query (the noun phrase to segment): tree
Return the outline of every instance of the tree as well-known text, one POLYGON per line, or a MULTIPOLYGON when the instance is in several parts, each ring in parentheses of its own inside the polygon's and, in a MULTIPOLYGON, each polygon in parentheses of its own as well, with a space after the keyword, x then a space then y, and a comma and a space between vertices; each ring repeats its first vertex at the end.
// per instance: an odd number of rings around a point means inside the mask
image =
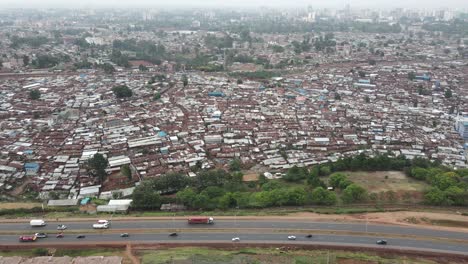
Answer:
POLYGON ((197 195, 197 193, 191 188, 186 188, 182 190, 178 192, 177 192, 176 196, 177 200, 186 206, 190 208, 193 208, 193 203, 197 195))
POLYGON ((199 194, 195 196, 192 204, 193 208, 196 208, 203 209, 208 207, 210 201, 209 197, 203 194, 199 194))
POLYGON ((408 76, 407 74, 409 80, 413 81, 416 77, 416 74, 413 72, 408 72, 408 76))
POLYGON ((376 61, 373 59, 369 59, 368 63, 370 64, 368 65, 376 65, 376 61))
POLYGON ((282 188, 283 186, 284 185, 280 182, 276 180, 271 180, 273 181, 268 181, 268 182, 262 185, 262 191, 270 191, 276 189, 282 188))
POLYGON ((458 206, 463 206, 467 204, 468 200, 467 201, 468 196, 463 189, 456 186, 452 186, 445 190, 445 194, 450 204, 458 206))
POLYGON ((98 177, 99 181, 102 184, 104 182, 105 178, 107 175, 106 169, 108 165, 108 161, 102 154, 98 153, 97 152, 94 156, 87 161, 87 165, 86 167, 89 174, 95 177, 98 177))
POLYGON ((342 199, 344 203, 352 203, 365 201, 367 197, 367 191, 362 187, 356 184, 350 184, 343 192, 342 199))
POLYGON ((343 174, 341 173, 335 173, 331 175, 329 179, 329 185, 330 185, 335 188, 344 189, 353 183, 343 174))
POLYGON ((169 173, 156 178, 151 180, 152 188, 157 191, 161 193, 172 193, 176 192, 185 188, 191 184, 191 179, 187 176, 185 174, 179 173, 169 173))
POLYGON ((127 98, 132 96, 133 94, 132 90, 125 85, 118 85, 111 89, 117 98, 127 98))
POLYGON ((341 100, 341 95, 339 93, 335 93, 334 99, 337 100, 341 100))
POLYGON ((30 61, 30 60, 29 56, 25 55, 23 55, 23 62, 24 66, 28 66, 30 61))
POLYGON ((154 94, 153 99, 155 101, 160 99, 161 98, 161 94, 158 92, 154 94))
POLYGON ((39 90, 35 89, 31 90, 30 89, 29 96, 32 101, 33 100, 38 100, 40 98, 41 94, 39 90))
POLYGON ((447 189, 452 186, 454 186, 457 184, 456 175, 455 173, 451 172, 446 172, 448 173, 440 174, 432 178, 431 183, 433 186, 443 191, 447 189))
POLYGON ((427 177, 428 171, 426 169, 418 167, 415 167, 411 169, 411 173, 410 175, 416 179, 421 180, 426 180, 426 175, 427 177))
POLYGON ((319 167, 319 175, 322 176, 327 176, 331 173, 331 169, 330 166, 324 165, 323 165, 319 167))
POLYGON ((115 68, 113 67, 114 66, 108 63, 105 63, 103 64, 98 65, 98 67, 102 68, 106 74, 111 74, 115 72, 115 68))
POLYGON ((358 71, 358 74, 360 78, 364 78, 366 75, 367 74, 363 71, 358 71))
POLYGON ((449 202, 444 192, 438 188, 437 187, 433 187, 427 192, 426 193, 424 197, 426 202, 431 205, 449 205, 449 202))
POLYGON ((297 182, 303 180, 307 177, 308 173, 307 168, 303 167, 300 167, 294 166, 288 170, 286 174, 283 178, 285 180, 291 182, 297 182))
POLYGON ((122 165, 120 171, 121 174, 127 177, 130 182, 132 179, 132 173, 130 168, 128 164, 124 164, 126 165, 122 165))
POLYGON ((237 159, 233 159, 229 164, 229 170, 232 171, 240 171, 242 166, 242 164, 241 160, 236 158, 237 159))
POLYGON ((159 209, 161 205, 161 198, 159 194, 152 189, 151 185, 145 182, 142 183, 142 184, 136 187, 132 195, 132 205, 135 209, 150 210, 155 209, 159 209))
POLYGON ((447 99, 452 97, 452 93, 451 89, 446 89, 444 95, 446 99, 447 97, 447 99))
POLYGON ((318 173, 313 172, 314 169, 313 168, 307 177, 307 182, 310 186, 315 187, 325 187, 325 185, 323 181, 319 178, 318 173))
POLYGON ((366 95, 365 97, 365 101, 366 103, 370 103, 370 99, 369 96, 366 95))
POLYGON ((188 84, 188 78, 185 74, 183 75, 182 76, 183 87, 186 87, 188 84))
POLYGON ((314 204, 321 205, 332 205, 336 204, 337 200, 336 194, 327 190, 322 187, 316 187, 312 192, 312 201, 314 204))
POLYGON ((243 80, 241 79, 237 79, 237 84, 243 84, 243 80))
POLYGON ((139 71, 143 71, 142 72, 144 71, 148 71, 148 68, 145 66, 141 64, 139 66, 139 71))

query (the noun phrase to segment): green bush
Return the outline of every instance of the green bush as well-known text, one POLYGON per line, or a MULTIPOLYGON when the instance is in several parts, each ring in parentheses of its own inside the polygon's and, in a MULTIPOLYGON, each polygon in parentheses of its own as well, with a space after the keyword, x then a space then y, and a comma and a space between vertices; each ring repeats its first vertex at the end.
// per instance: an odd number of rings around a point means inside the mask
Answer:
POLYGON ((36 248, 32 250, 33 254, 36 256, 47 256, 48 254, 48 250, 44 248, 36 248))

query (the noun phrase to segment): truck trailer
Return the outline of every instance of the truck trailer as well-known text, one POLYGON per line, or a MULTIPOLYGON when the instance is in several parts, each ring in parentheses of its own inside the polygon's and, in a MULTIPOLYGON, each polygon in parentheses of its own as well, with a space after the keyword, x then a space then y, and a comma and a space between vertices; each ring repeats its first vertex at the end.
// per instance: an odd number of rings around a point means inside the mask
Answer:
POLYGON ((188 224, 214 224, 214 221, 213 217, 192 217, 188 219, 188 224))

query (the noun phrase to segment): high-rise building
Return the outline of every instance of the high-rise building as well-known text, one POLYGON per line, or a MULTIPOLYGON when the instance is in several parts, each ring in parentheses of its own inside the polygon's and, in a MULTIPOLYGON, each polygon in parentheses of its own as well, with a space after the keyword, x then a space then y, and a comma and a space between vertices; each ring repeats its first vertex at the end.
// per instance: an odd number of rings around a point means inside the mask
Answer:
POLYGON ((460 135, 464 140, 468 141, 468 116, 463 117, 461 116, 457 118, 456 127, 456 129, 460 135))

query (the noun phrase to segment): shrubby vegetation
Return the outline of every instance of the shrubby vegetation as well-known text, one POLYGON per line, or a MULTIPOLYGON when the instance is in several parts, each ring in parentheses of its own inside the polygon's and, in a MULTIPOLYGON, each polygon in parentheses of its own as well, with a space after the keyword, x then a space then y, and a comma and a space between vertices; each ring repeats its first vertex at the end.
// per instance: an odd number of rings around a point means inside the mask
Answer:
MULTIPOLYGON (((134 202, 133 207, 137 209, 155 209, 159 207, 165 197, 159 195, 175 194, 175 202, 183 204, 190 209, 200 209, 207 210, 237 208, 262 208, 280 206, 326 205, 348 204, 372 202, 379 200, 379 195, 351 181, 342 171, 381 171, 394 170, 405 171, 409 177, 430 183, 431 187, 425 194, 425 201, 432 205, 466 205, 468 196, 468 169, 453 171, 446 167, 442 166, 438 163, 419 158, 409 160, 402 156, 393 158, 386 155, 378 155, 374 157, 368 157, 362 154, 355 157, 344 158, 332 163, 317 165, 309 169, 304 167, 293 167, 289 169, 281 180, 269 180, 262 176, 255 182, 246 183, 242 181, 243 174, 239 171, 242 165, 239 160, 233 160, 229 165, 231 173, 220 169, 199 172, 197 177, 191 178, 179 173, 171 173, 155 179, 146 180, 142 185, 137 188, 133 196, 134 202), (324 183, 323 176, 328 176, 328 184, 324 183), (327 186, 335 188, 327 191, 327 186), (156 202, 150 206, 151 201, 156 202)), ((396 193, 389 191, 380 195, 380 198, 393 203, 397 200, 396 193)))

